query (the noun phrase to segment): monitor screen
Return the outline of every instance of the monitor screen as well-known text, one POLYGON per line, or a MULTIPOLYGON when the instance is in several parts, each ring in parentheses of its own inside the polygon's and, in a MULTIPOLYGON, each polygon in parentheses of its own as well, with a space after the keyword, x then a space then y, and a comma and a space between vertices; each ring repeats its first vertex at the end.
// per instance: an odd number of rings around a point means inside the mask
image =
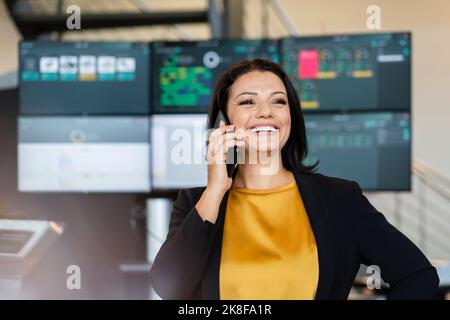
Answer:
POLYGON ((410 113, 375 112, 375 113, 331 114, 311 114, 305 115, 305 122, 308 140, 309 154, 304 163, 309 165, 320 159, 318 172, 327 175, 357 181, 364 190, 410 190, 411 142, 410 113))
POLYGON ((153 42, 152 53, 153 86, 152 103, 154 113, 203 113, 207 112, 217 80, 229 66, 243 60, 261 58, 280 63, 278 40, 210 40, 212 41, 186 42, 153 42))
POLYGON ((18 185, 19 191, 62 192, 148 192, 150 188, 149 162, 150 158, 149 135, 149 117, 104 116, 100 117, 39 117, 21 116, 18 121, 18 185))
POLYGON ((55 42, 23 41, 20 45, 20 113, 26 115, 84 115, 91 114, 118 115, 136 115, 149 113, 149 45, 145 43, 115 42, 55 42))
POLYGON ((207 169, 206 162, 204 157, 206 148, 206 130, 207 114, 192 114, 190 115, 153 115, 151 121, 151 135, 152 157, 151 169, 152 181, 152 189, 176 189, 201 186, 206 186, 207 180, 207 169))
POLYGON ((410 110, 411 98, 411 33, 384 33, 382 34, 350 35, 286 38, 281 41, 282 64, 292 81, 300 97, 302 108, 309 111, 352 110, 385 110, 389 111, 410 110))

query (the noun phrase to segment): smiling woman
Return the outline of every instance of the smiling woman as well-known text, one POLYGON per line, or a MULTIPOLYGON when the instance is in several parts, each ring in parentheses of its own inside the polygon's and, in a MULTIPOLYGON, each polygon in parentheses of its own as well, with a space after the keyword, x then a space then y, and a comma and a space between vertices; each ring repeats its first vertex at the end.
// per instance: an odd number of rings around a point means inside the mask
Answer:
POLYGON ((276 63, 258 59, 240 63, 227 70, 217 84, 209 114, 208 126, 211 130, 220 111, 224 114, 229 124, 221 123, 220 127, 213 130, 208 140, 208 181, 205 187, 181 190, 173 208, 168 236, 155 259, 151 272, 151 279, 155 290, 162 298, 171 299, 346 299, 360 264, 377 265, 384 280, 390 284, 389 299, 432 299, 438 286, 437 272, 416 246, 400 232, 387 222, 383 215, 371 205, 356 182, 322 175, 314 172, 315 167, 302 164, 307 154, 305 125, 298 97, 287 75, 276 63), (228 149, 236 146, 242 148, 246 156, 244 162, 239 163, 236 178, 228 178, 225 160, 228 149))

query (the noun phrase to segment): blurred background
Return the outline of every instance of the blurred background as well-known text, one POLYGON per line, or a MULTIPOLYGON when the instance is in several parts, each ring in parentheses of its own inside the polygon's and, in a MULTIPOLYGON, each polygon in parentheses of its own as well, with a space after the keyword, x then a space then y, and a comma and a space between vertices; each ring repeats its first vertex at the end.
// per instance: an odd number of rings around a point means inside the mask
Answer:
MULTIPOLYGON (((0 0, 0 298, 39 299, 158 299, 148 282, 148 269, 166 234, 171 207, 179 189, 206 184, 206 170, 202 157, 207 110, 215 83, 222 72, 233 63, 244 59, 265 58, 281 64, 292 80, 301 100, 306 122, 310 152, 307 163, 320 159, 319 173, 358 181, 374 206, 417 245, 437 267, 442 282, 437 299, 449 298, 450 274, 450 96, 447 88, 450 81, 450 2, 445 0, 413 1, 319 0, 315 1, 289 0, 0 0), (180 153, 180 143, 187 148, 180 153)), ((367 289, 371 274, 362 266, 349 299, 384 299, 385 283, 377 290, 367 289)))

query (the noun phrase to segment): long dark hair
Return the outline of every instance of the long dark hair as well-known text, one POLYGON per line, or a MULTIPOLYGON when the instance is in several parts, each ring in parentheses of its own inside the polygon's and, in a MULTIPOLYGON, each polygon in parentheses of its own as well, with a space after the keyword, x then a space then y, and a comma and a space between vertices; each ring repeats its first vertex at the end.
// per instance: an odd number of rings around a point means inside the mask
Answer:
POLYGON ((214 123, 220 109, 227 118, 226 110, 228 101, 229 89, 234 82, 242 75, 252 71, 266 71, 271 72, 279 77, 282 81, 286 89, 290 111, 291 121, 291 128, 290 135, 285 145, 281 151, 283 166, 289 170, 299 169, 303 172, 312 172, 316 170, 318 162, 310 166, 303 165, 303 161, 307 155, 307 139, 303 114, 301 110, 301 105, 296 91, 287 75, 279 65, 270 61, 259 59, 247 60, 233 65, 226 70, 216 85, 208 115, 208 129, 214 128, 214 123))

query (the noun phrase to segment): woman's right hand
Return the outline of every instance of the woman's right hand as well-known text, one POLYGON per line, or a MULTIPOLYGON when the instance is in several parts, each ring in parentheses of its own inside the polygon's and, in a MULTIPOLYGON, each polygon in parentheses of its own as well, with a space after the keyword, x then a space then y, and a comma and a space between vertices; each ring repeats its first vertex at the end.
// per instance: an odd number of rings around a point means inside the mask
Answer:
POLYGON ((243 134, 236 134, 234 125, 226 125, 222 120, 219 127, 211 132, 208 142, 207 156, 208 180, 207 186, 195 207, 199 215, 203 221, 208 221, 215 224, 217 220, 220 205, 225 192, 232 186, 232 178, 228 177, 226 165, 226 151, 231 147, 244 145, 244 139, 243 134))
POLYGON ((224 193, 229 190, 232 184, 232 178, 228 177, 226 165, 226 152, 231 148, 235 146, 242 147, 244 146, 244 137, 236 132, 234 125, 226 125, 222 120, 219 127, 211 132, 209 139, 207 154, 208 179, 207 188, 209 190, 220 193, 224 193))

